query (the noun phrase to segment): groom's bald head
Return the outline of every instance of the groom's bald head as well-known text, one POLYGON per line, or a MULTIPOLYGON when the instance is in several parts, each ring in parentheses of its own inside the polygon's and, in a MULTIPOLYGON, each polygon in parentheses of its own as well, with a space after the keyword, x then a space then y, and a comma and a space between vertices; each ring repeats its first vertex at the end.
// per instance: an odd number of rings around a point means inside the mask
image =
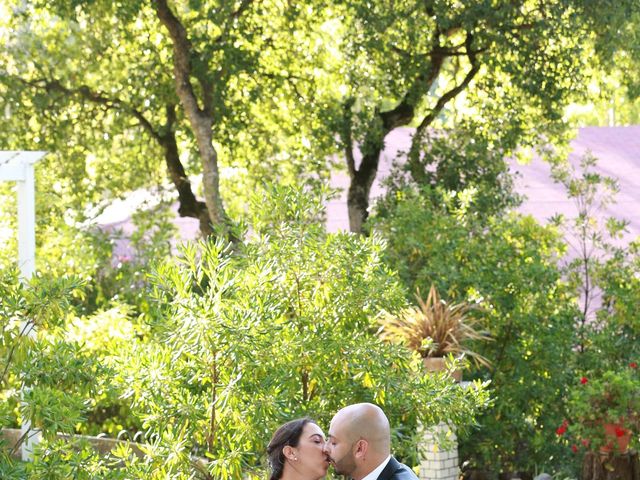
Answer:
POLYGON ((388 419, 382 410, 375 405, 368 403, 361 403, 348 406, 340 410, 332 419, 329 431, 329 438, 325 447, 325 452, 330 458, 336 473, 349 476, 356 480, 361 479, 372 471, 390 455, 390 428, 388 419))
POLYGON ((331 424, 340 424, 351 440, 356 441, 359 439, 365 439, 369 444, 369 448, 388 456, 390 452, 390 427, 388 419, 380 407, 369 403, 360 403, 347 406, 339 411, 334 417, 331 424))

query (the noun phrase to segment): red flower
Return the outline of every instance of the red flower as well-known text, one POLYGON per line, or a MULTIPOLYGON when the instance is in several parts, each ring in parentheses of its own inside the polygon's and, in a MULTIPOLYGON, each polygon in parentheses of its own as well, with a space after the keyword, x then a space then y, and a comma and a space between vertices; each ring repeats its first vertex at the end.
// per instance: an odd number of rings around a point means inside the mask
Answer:
POLYGON ((563 423, 561 426, 556 429, 556 434, 560 436, 564 434, 565 433, 567 429, 567 425, 563 423))
POLYGON ((580 382, 580 383, 584 385, 585 384, 589 381, 588 380, 586 377, 581 377, 580 382))
POLYGON ((588 448, 590 443, 588 439, 582 439, 581 441, 582 445, 586 447, 587 448, 588 448))
POLYGON ((637 369, 638 367, 638 363, 637 362, 633 362, 629 363, 629 365, 631 368, 637 369))
POLYGON ((614 430, 616 437, 623 437, 627 432, 627 430, 619 426, 616 426, 614 430))
POLYGON ((578 452, 578 448, 574 443, 572 446, 571 444, 571 450, 574 452, 572 453, 576 453, 578 452))

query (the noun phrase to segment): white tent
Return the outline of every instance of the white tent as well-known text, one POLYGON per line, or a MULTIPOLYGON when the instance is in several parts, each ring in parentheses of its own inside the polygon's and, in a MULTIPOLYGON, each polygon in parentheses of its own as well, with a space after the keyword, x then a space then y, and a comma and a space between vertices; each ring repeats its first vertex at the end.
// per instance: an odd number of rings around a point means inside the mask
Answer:
MULTIPOLYGON (((35 271, 35 197, 34 164, 47 154, 41 151, 0 151, 0 181, 15 181, 17 186, 18 246, 18 254, 19 266, 23 279, 29 279, 35 271)), ((23 443, 22 454, 23 460, 30 460, 33 448, 39 439, 39 435, 32 435, 23 443)), ((25 421, 21 428, 23 435, 29 431, 31 425, 25 421)), ((31 330, 29 334, 36 334, 31 330)))

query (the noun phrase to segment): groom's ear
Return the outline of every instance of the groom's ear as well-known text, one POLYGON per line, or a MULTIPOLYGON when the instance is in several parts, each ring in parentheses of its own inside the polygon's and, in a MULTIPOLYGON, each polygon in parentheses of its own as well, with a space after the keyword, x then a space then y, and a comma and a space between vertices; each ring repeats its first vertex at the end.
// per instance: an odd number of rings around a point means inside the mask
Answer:
POLYGON ((368 450, 368 444, 367 440, 363 439, 361 439, 356 442, 354 455, 358 458, 363 458, 365 457, 368 450))

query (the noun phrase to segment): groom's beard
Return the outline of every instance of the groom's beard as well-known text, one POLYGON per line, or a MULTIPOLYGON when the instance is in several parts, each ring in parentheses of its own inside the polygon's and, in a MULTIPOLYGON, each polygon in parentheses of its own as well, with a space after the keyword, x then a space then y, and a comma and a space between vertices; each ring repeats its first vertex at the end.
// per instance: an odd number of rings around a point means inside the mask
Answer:
POLYGON ((339 475, 351 476, 351 475, 356 469, 355 459, 350 450, 348 453, 344 455, 341 459, 332 460, 331 462, 333 465, 335 473, 339 475))

